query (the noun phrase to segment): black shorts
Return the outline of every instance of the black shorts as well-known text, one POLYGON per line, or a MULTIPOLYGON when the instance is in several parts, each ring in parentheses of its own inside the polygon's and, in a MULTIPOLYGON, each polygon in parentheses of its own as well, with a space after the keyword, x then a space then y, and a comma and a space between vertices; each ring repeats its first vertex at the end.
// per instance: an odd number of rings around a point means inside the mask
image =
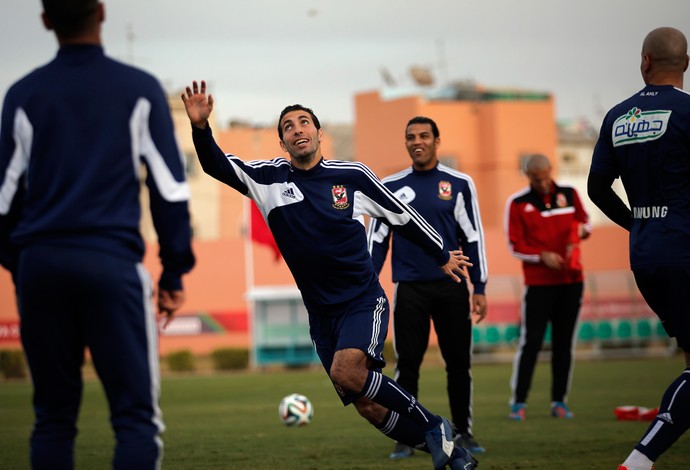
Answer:
POLYGON ((676 338, 679 346, 684 351, 690 353, 690 268, 682 267, 658 267, 633 270, 637 285, 642 295, 652 310, 657 314, 669 336, 676 338))
MULTIPOLYGON (((386 364, 383 354, 384 345, 388 330, 389 314, 389 303, 380 287, 374 295, 358 298, 351 302, 346 309, 336 315, 321 315, 309 313, 310 333, 318 355, 326 372, 330 375, 330 371, 336 351, 350 348, 362 350, 372 361, 372 369, 380 371, 386 364)), ((345 405, 352 403, 359 395, 341 389, 336 386, 336 390, 345 405)))

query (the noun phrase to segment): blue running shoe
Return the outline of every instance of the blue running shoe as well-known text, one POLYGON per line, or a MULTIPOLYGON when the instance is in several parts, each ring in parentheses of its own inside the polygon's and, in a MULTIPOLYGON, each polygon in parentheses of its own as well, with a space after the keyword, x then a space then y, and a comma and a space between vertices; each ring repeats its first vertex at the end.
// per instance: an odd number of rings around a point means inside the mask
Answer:
POLYGON ((551 406, 551 414, 553 417, 567 419, 572 419, 574 415, 573 414, 565 403, 560 401, 558 402, 553 402, 551 406))
POLYGON ((425 440, 430 453, 431 453, 433 463, 435 470, 444 470, 450 459, 453 455, 455 447, 453 439, 452 428, 450 423, 446 418, 440 417, 442 423, 425 433, 425 440))
POLYGON ((526 407, 526 403, 516 403, 511 406, 511 411, 509 415, 509 419, 517 421, 525 421, 526 417, 525 411, 526 407))
POLYGON ((406 458, 413 456, 414 452, 412 448, 400 442, 396 442, 393 452, 389 456, 390 459, 396 459, 394 460, 406 458))
POLYGON ((464 448, 456 446, 450 459, 448 463, 449 467, 453 470, 472 470, 478 467, 478 462, 473 456, 470 451, 464 448))

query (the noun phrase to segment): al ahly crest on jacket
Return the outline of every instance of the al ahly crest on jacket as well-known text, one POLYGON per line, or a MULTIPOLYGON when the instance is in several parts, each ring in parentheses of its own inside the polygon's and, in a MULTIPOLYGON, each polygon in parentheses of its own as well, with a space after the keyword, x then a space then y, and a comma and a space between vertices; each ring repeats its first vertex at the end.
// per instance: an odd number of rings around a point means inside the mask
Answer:
POLYGON ((566 196, 561 192, 559 192, 556 196, 556 203, 557 207, 562 208, 567 206, 568 202, 566 196))
POLYGON ((348 195, 345 186, 341 185, 333 185, 332 189, 333 207, 337 209, 345 209, 349 207, 348 195))
POLYGON ((438 196, 439 198, 444 200, 448 200, 452 199, 452 186, 450 182, 448 181, 441 181, 439 182, 438 191, 438 196))

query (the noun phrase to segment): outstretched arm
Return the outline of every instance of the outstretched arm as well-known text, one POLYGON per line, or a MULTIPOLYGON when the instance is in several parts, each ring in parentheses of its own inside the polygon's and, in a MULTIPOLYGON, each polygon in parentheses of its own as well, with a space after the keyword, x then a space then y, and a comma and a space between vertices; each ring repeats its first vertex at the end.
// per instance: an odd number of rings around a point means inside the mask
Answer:
POLYGON ((208 119, 213 109, 214 100, 212 95, 206 95, 206 84, 203 79, 199 88, 197 81, 192 81, 192 87, 187 86, 181 97, 192 126, 202 129, 208 128, 208 119))

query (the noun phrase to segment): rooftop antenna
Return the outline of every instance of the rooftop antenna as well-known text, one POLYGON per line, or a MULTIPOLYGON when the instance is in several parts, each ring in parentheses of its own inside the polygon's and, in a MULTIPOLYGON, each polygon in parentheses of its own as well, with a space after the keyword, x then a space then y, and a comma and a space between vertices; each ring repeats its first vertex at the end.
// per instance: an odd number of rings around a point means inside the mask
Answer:
POLYGON ((436 38, 436 46, 439 76, 444 84, 447 85, 449 81, 448 77, 447 68, 447 61, 445 51, 445 40, 442 38, 436 38))
POLYGON ((396 81, 390 72, 386 67, 381 67, 380 70, 381 76, 386 86, 390 87, 394 87, 397 85, 396 81))
POLYGON ((127 60, 130 64, 134 64, 134 52, 133 54, 135 36, 132 23, 128 23, 127 26, 126 40, 127 42, 127 60))

